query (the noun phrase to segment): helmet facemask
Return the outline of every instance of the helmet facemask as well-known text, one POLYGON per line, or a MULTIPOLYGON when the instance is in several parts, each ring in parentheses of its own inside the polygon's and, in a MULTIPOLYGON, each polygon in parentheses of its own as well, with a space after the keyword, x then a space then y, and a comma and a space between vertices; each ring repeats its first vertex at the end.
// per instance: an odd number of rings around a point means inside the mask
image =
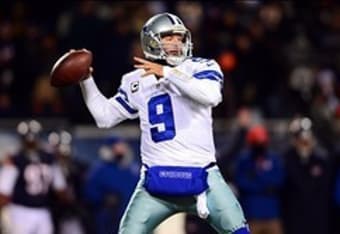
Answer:
POLYGON ((184 31, 180 32, 174 32, 162 33, 159 38, 162 38, 169 35, 173 35, 177 34, 182 36, 182 42, 178 44, 176 43, 167 42, 161 41, 160 45, 161 51, 161 57, 169 64, 174 66, 178 65, 182 62, 188 57, 191 57, 191 47, 192 49, 190 34, 188 31, 184 31))
POLYGON ((192 56, 192 48, 191 33, 183 24, 178 18, 178 22, 182 24, 171 24, 163 18, 163 21, 161 21, 163 17, 167 18, 169 14, 164 14, 157 19, 160 21, 155 20, 156 23, 148 25, 148 23, 144 27, 141 33, 142 46, 145 57, 154 60, 165 60, 169 65, 176 66, 183 62, 187 58, 192 56), (175 34, 179 34, 183 36, 183 42, 180 49, 175 47, 178 46, 174 44, 174 49, 179 49, 179 54, 171 53, 167 53, 167 46, 172 46, 168 45, 162 44, 162 37, 169 35, 173 35, 175 34))

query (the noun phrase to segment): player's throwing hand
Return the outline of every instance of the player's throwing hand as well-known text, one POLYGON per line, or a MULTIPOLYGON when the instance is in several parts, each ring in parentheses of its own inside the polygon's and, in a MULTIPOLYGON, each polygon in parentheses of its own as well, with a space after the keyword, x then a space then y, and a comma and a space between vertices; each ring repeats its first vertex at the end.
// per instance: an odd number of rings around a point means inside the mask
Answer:
POLYGON ((140 64, 135 64, 134 67, 137 68, 144 69, 145 71, 145 73, 141 76, 143 77, 154 74, 157 78, 163 77, 163 66, 157 63, 151 62, 147 60, 138 57, 134 57, 134 60, 140 64))

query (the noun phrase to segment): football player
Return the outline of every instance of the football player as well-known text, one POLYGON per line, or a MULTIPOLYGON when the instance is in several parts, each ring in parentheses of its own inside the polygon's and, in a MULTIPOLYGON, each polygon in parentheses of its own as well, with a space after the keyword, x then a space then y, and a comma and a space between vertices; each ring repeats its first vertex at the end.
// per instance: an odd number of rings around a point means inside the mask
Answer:
MULTIPOLYGON (((116 95, 108 99, 99 92, 92 75, 80 83, 84 100, 98 127, 103 128, 111 128, 126 119, 134 119, 139 117, 141 133, 141 156, 143 164, 140 180, 131 199, 120 224, 119 234, 142 234, 151 233, 158 224, 175 213, 184 212, 195 214, 209 222, 219 233, 238 234, 248 234, 249 230, 242 210, 236 198, 222 177, 216 163, 212 124, 212 108, 218 105, 222 100, 223 74, 215 60, 196 57, 192 57, 192 45, 191 34, 179 17, 168 13, 162 13, 154 16, 147 21, 141 31, 141 44, 146 59, 135 57, 135 70, 124 75, 121 81, 121 85, 116 95)), ((120 178, 106 178, 115 180, 120 178)))
POLYGON ((41 124, 34 120, 29 121, 24 121, 18 124, 17 130, 21 137, 22 147, 18 154, 8 158, 2 163, 0 171, 0 207, 2 208, 1 221, 3 233, 14 234, 53 234, 53 226, 49 206, 51 189, 55 189, 65 202, 67 200, 64 191, 66 187, 66 183, 59 167, 54 161, 53 155, 49 154, 41 149, 39 134, 41 130, 41 124))

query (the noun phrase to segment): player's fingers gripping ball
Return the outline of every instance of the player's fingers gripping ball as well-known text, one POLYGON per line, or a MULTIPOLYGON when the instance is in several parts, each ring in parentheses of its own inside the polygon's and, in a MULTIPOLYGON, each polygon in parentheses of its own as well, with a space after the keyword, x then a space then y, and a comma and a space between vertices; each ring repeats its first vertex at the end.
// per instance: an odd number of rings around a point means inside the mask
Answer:
POLYGON ((134 57, 134 60, 139 64, 135 64, 134 66, 135 68, 144 69, 145 73, 141 76, 144 77, 150 75, 155 75, 159 77, 163 77, 163 66, 157 63, 151 62, 147 60, 138 57, 134 57))
POLYGON ((92 62, 92 52, 86 49, 76 50, 72 49, 59 58, 54 65, 51 71, 50 76, 50 84, 55 87, 62 87, 77 84, 81 81, 85 79, 92 73, 93 69, 91 66, 92 62))

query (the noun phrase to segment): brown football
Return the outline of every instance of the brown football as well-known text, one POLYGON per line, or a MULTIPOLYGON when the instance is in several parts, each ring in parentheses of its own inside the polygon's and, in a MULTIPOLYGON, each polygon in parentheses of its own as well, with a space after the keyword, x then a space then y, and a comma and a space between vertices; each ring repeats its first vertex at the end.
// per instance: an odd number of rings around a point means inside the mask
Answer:
POLYGON ((92 55, 91 51, 84 49, 79 50, 71 50, 59 58, 54 65, 51 71, 50 76, 50 82, 52 86, 56 87, 60 87, 72 85, 77 84, 89 75, 89 71, 92 63, 92 55))

